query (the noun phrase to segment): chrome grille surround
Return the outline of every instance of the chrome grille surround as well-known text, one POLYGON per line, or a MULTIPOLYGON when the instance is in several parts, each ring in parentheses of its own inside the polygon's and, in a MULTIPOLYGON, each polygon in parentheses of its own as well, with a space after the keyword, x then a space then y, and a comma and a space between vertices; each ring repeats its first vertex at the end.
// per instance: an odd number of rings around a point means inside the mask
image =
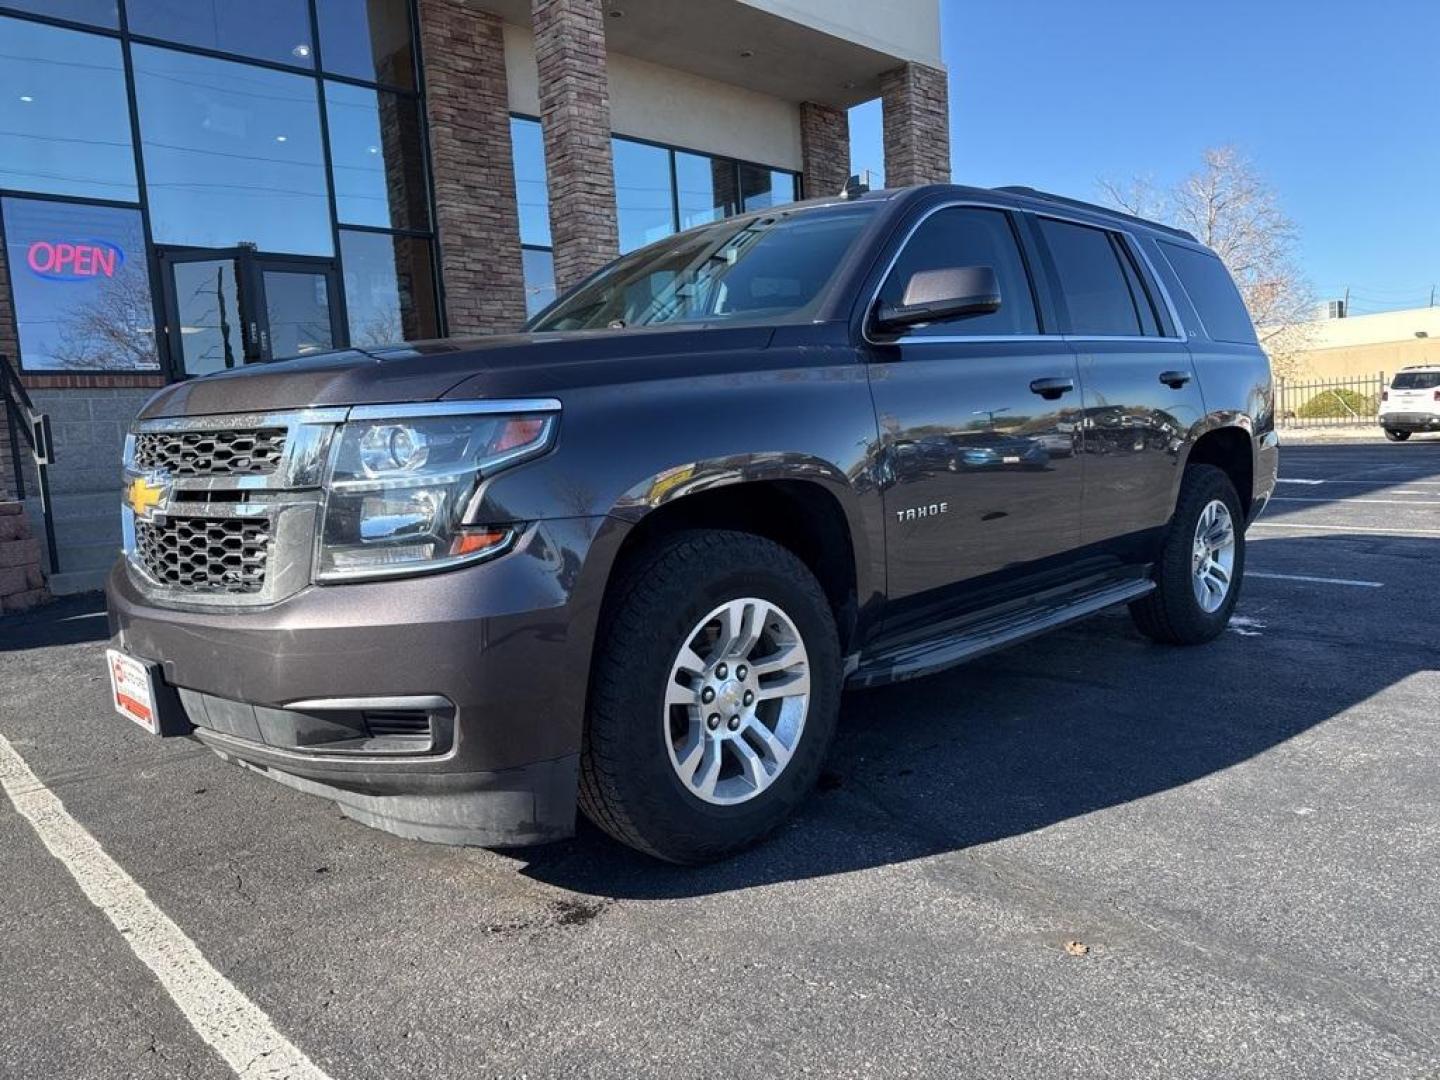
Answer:
POLYGON ((138 515, 130 505, 121 505, 126 564, 133 583, 156 602, 177 607, 211 608, 269 604, 290 596, 310 583, 310 562, 323 500, 321 484, 332 437, 349 412, 348 408, 321 408, 281 412, 168 418, 138 422, 126 442, 124 479, 127 487, 138 478, 163 489, 157 505, 138 515), (158 449, 180 465, 172 470, 156 464, 158 449))
POLYGON ((272 474, 279 467, 286 444, 287 428, 274 426, 249 429, 202 431, 143 431, 135 437, 134 467, 142 471, 160 469, 175 477, 250 475, 272 474))

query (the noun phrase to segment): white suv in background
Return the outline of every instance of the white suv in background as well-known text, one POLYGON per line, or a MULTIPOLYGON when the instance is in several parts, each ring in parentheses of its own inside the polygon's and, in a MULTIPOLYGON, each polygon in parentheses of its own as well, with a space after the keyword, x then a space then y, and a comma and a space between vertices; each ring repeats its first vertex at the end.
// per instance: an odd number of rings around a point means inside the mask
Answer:
POLYGON ((1394 377, 1388 388, 1382 392, 1379 420, 1387 439, 1399 442, 1407 439, 1415 432, 1440 431, 1440 364, 1403 367, 1394 377))

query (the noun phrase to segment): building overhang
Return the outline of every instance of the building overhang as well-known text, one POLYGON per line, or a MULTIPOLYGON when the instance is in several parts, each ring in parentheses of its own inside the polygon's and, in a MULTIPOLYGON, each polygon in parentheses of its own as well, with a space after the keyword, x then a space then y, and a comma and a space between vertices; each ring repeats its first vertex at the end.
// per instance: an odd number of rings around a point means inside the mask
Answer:
MULTIPOLYGON (((604 0, 607 50, 791 101, 807 101, 847 108, 878 97, 880 75, 908 61, 942 66, 931 50, 938 49, 938 21, 908 44, 902 40, 882 41, 863 26, 841 24, 845 9, 866 10, 867 6, 848 3, 829 5, 787 0, 604 0)), ((529 27, 532 21, 530 0, 486 0, 485 7, 508 22, 529 27)), ((934 15, 935 0, 912 0, 904 5, 934 15)))

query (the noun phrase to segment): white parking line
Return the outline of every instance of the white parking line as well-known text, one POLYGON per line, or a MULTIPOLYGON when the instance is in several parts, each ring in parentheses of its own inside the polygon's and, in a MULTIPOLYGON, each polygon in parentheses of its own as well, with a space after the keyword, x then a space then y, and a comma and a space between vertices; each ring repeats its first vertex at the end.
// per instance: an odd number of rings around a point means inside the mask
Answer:
POLYGON ((269 1018, 206 959, 198 948, 68 812, 59 800, 35 775, 6 738, 0 734, 0 785, 19 813, 29 822, 47 848, 66 868, 90 901, 108 917, 135 954, 154 974, 200 1037, 244 1080, 329 1080, 326 1074, 275 1029, 269 1018))
POLYGON ((1394 481, 1382 480, 1328 479, 1291 478, 1277 478, 1277 483, 1284 483, 1305 485, 1342 484, 1362 485, 1373 486, 1390 482, 1399 483, 1409 486, 1429 486, 1440 487, 1440 481, 1434 481, 1419 479, 1410 479, 1394 481))
POLYGON ((1374 498, 1354 497, 1339 499, 1296 496, 1274 496, 1271 501, 1280 502, 1323 503, 1334 505, 1372 504, 1413 506, 1440 505, 1440 500, 1431 499, 1425 500, 1378 499, 1374 498))
POLYGON ((1393 527, 1372 527, 1345 525, 1333 525, 1298 523, 1287 523, 1262 521, 1251 524, 1249 528, 1291 529, 1331 531, 1347 533, 1370 533, 1440 537, 1440 530, 1412 529, 1393 527))
POLYGON ((1296 575, 1248 570, 1243 574, 1247 578, 1254 578, 1303 582, 1345 586, 1377 588, 1383 587, 1383 583, 1374 581, 1343 579, 1303 575, 1296 575))

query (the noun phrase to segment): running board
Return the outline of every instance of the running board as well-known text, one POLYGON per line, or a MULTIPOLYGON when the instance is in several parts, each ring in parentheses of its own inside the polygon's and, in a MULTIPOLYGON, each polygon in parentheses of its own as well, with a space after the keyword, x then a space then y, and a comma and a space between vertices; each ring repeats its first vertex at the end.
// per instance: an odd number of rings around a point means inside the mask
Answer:
POLYGON ((1156 583, 1146 578, 1123 581, 1095 590, 1054 600, 972 623, 960 631, 940 637, 896 647, 865 658, 847 680, 847 688, 872 687, 928 675, 1090 616, 1110 607, 1133 601, 1153 591, 1156 583))

